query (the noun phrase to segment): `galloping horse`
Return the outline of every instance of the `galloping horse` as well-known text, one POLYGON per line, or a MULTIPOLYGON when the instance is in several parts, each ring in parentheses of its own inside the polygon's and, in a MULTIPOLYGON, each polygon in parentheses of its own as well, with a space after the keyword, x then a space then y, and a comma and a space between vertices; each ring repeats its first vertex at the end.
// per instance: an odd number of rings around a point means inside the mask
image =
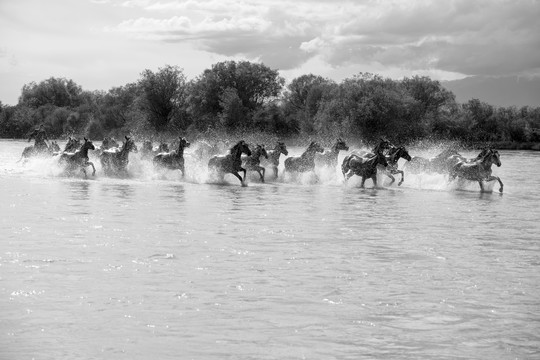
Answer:
POLYGON ((324 166, 335 168, 337 165, 338 157, 340 150, 348 151, 349 149, 344 140, 340 138, 338 138, 330 150, 326 151, 321 154, 316 154, 315 158, 315 162, 324 166))
POLYGON ((251 151, 245 141, 241 140, 235 145, 230 149, 229 154, 220 156, 218 155, 214 156, 209 160, 208 165, 209 170, 218 173, 222 179, 226 173, 230 173, 237 177, 240 181, 242 186, 245 186, 246 169, 241 167, 242 163, 241 158, 242 153, 246 154, 247 156, 251 156, 251 151), (244 173, 243 178, 239 175, 239 171, 244 173))
POLYGON ((268 164, 272 167, 274 175, 274 179, 278 179, 278 173, 279 159, 281 154, 288 155, 288 151, 285 144, 282 142, 278 142, 274 148, 275 149, 269 150, 267 152, 268 156, 267 161, 263 160, 263 165, 268 164))
POLYGON ((105 149, 100 156, 100 161, 103 169, 106 174, 124 172, 126 172, 126 169, 129 162, 128 156, 130 151, 138 152, 138 150, 134 140, 127 136, 125 136, 125 141, 121 149, 116 148, 118 147, 113 148, 105 149))
POLYGON ((449 182, 455 179, 456 177, 471 181, 477 181, 479 184, 481 192, 484 192, 484 188, 483 181, 487 182, 497 180, 500 185, 499 192, 503 193, 503 184, 500 178, 492 175, 492 169, 491 171, 492 164, 496 164, 499 168, 501 165, 500 156, 497 150, 489 149, 484 149, 477 158, 483 153, 482 157, 472 162, 461 161, 454 165, 450 172, 449 178, 449 182))
POLYGON ((80 149, 73 153, 61 153, 59 161, 64 161, 67 165, 65 171, 72 173, 74 170, 79 169, 83 172, 86 178, 87 176, 85 167, 92 166, 93 170, 92 174, 94 177, 96 170, 93 163, 89 161, 88 154, 88 150, 95 150, 95 147, 91 141, 84 137, 85 142, 82 145, 80 149))
POLYGON ((465 159, 454 149, 450 148, 446 149, 439 154, 432 158, 428 159, 421 157, 417 156, 413 157, 405 166, 406 170, 416 174, 424 172, 429 173, 439 173, 443 174, 450 171, 450 169, 459 162, 465 159))
POLYGON ((243 160, 243 165, 245 169, 251 171, 256 171, 259 175, 262 183, 264 183, 265 168, 260 165, 260 157, 262 156, 268 160, 268 154, 264 146, 265 145, 257 145, 251 155, 247 156, 243 160))
POLYGON ((367 154, 363 156, 360 156, 356 154, 352 154, 345 157, 342 164, 342 172, 346 182, 351 176, 356 175, 362 177, 361 187, 364 187, 365 179, 371 178, 376 188, 377 186, 377 168, 379 164, 387 168, 388 163, 384 154, 384 150, 391 144, 385 140, 381 140, 378 145, 374 149, 374 154, 367 154))
POLYGON ((322 153, 325 149, 316 142, 312 141, 308 147, 301 156, 297 157, 290 157, 285 160, 285 170, 289 172, 304 172, 313 171, 315 167, 314 157, 317 152, 322 153))
POLYGON ((46 155, 53 155, 60 151, 60 147, 56 141, 51 141, 50 146, 45 143, 39 147, 36 147, 36 145, 29 146, 24 148, 21 157, 17 162, 19 162, 24 159, 27 159, 31 157, 43 154, 46 155))
POLYGON ((156 155, 153 159, 153 163, 157 166, 161 166, 167 168, 171 170, 180 170, 182 173, 182 177, 184 177, 185 173, 184 156, 183 158, 185 148, 190 146, 190 144, 184 137, 179 137, 178 147, 177 150, 169 152, 162 152, 156 155))
MULTIPOLYGON (((398 147, 392 146, 385 157, 387 161, 388 165, 385 167, 381 164, 378 166, 381 171, 392 180, 389 185, 391 185, 396 181, 393 175, 397 174, 401 174, 401 179, 397 186, 399 186, 403 183, 404 179, 404 171, 398 169, 398 160, 403 157, 405 160, 410 161, 411 157, 405 147, 398 147)), ((374 156, 374 154, 367 154, 368 157, 374 156)))

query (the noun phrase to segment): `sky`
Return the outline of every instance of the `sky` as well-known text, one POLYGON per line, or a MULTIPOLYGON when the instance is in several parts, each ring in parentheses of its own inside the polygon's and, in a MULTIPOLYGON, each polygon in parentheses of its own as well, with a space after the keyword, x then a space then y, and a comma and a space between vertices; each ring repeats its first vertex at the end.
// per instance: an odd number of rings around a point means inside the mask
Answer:
POLYGON ((301 75, 313 73, 339 82, 363 71, 395 79, 417 75, 428 76, 435 80, 454 80, 472 76, 505 76, 540 77, 540 0, 407 0, 403 1, 331 0, 65 0, 0 0, 0 101, 5 105, 15 105, 24 85, 54 77, 72 79, 85 90, 107 90, 137 81, 144 70, 157 71, 167 65, 180 66, 189 81, 216 63, 229 60, 258 62, 278 71, 288 82, 301 75))

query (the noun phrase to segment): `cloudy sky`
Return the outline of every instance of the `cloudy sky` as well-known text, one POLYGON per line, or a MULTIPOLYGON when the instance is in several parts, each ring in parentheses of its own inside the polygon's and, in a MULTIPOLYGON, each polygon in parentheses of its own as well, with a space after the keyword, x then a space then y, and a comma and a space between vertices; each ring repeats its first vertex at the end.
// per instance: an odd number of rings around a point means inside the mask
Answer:
POLYGON ((425 75, 438 80, 451 80, 473 75, 498 76, 540 76, 540 0, 417 0, 391 1, 341 0, 109 0, 0 0, 0 101, 4 104, 15 105, 23 85, 33 81, 38 82, 54 76, 72 79, 86 90, 105 90, 137 81, 145 68, 154 71, 165 65, 179 65, 190 80, 217 62, 227 60, 245 60, 262 63, 278 71, 288 80, 303 74, 313 73, 339 81, 360 72, 370 72, 397 79, 404 76, 425 75))

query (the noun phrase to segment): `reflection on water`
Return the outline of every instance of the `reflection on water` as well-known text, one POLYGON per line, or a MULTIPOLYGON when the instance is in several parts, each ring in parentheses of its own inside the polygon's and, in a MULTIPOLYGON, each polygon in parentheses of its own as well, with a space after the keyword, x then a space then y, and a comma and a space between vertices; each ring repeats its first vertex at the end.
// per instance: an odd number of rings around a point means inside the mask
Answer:
POLYGON ((429 190, 417 186, 410 176, 401 187, 360 189, 354 181, 345 186, 333 178, 314 185, 310 181, 251 183, 246 188, 233 181, 219 185, 185 182, 180 177, 123 179, 101 177, 91 180, 41 178, 34 172, 4 172, 0 178, 0 249, 2 329, 4 336, 0 336, 0 357, 13 360, 37 358, 221 359, 225 358, 256 359, 304 358, 355 359, 365 354, 370 358, 535 358, 539 349, 540 268, 537 175, 523 176, 520 171, 538 171, 529 165, 536 159, 533 153, 517 157, 505 152, 505 165, 497 170, 507 185, 508 193, 479 193, 474 183, 470 191, 447 188, 445 178, 425 178, 429 190))
POLYGON ((70 194, 71 199, 79 201, 80 200, 89 200, 90 196, 89 197, 90 182, 86 181, 66 181, 63 183, 67 185, 69 196, 70 194))
POLYGON ((133 185, 126 183, 113 183, 105 182, 99 185, 103 196, 107 197, 110 196, 120 199, 125 200, 131 200, 135 194, 135 190, 133 185))

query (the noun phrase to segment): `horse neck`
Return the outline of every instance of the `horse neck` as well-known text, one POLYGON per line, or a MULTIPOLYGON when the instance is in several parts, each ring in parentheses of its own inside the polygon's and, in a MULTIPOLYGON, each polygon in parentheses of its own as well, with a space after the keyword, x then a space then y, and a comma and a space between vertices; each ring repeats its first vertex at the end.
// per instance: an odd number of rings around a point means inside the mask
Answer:
POLYGON ((128 142, 126 142, 122 148, 119 153, 120 153, 120 157, 127 157, 130 150, 130 146, 128 142))
POLYGON ((385 156, 380 153, 375 153, 375 156, 365 162, 368 163, 370 168, 374 168, 379 164, 383 165, 382 164, 381 160, 380 162, 380 157, 384 157, 385 156))
POLYGON ((400 159, 402 155, 402 151, 401 148, 395 148, 395 150, 391 150, 389 155, 388 157, 388 161, 389 163, 394 164, 400 159))
POLYGON ((314 160, 316 152, 315 148, 309 148, 300 156, 303 158, 311 160, 314 160))
POLYGON ((81 157, 88 157, 88 153, 89 147, 88 147, 84 145, 83 145, 80 150, 79 153, 81 157))
POLYGON ((484 158, 480 160, 479 165, 485 170, 490 170, 493 164, 494 163, 495 163, 493 154, 487 154, 484 158))
POLYGON ((183 156, 184 149, 184 145, 183 147, 182 142, 180 142, 178 146, 177 152, 177 156, 183 156))
POLYGON ((251 157, 256 160, 260 160, 258 159, 262 156, 263 150, 262 148, 256 148, 254 152, 253 152, 251 157))
POLYGON ((241 147, 233 147, 230 152, 231 154, 231 155, 235 161, 239 161, 241 160, 241 156, 242 152, 240 148, 241 147))

